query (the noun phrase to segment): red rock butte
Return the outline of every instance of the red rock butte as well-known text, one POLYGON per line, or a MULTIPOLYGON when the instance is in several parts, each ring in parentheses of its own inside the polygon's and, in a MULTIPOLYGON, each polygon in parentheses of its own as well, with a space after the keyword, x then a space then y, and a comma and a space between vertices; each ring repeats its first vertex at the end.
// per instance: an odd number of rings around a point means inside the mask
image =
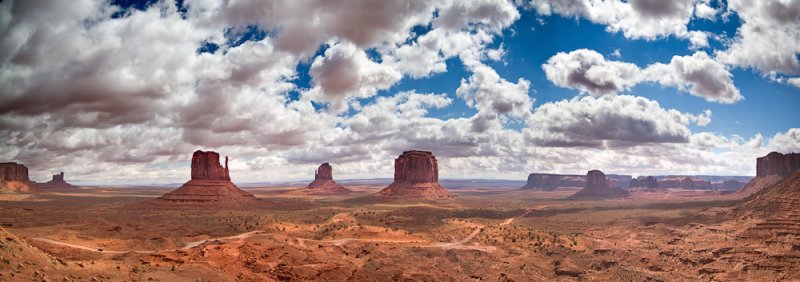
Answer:
POLYGON ((29 180, 28 169, 26 166, 12 162, 8 162, 6 163, 0 163, 0 191, 27 192, 34 190, 36 190, 34 184, 29 180))
POLYGON ((800 170, 800 153, 792 153, 784 154, 776 152, 771 152, 765 156, 756 159, 756 177, 735 193, 740 194, 744 194, 748 195, 756 193, 767 187, 772 185, 800 170))
POLYGON ((630 194, 626 191, 616 187, 610 187, 609 182, 604 173, 598 170, 590 170, 586 176, 586 187, 569 197, 572 199, 601 199, 625 197, 630 194))
POLYGON ((219 154, 210 150, 206 152, 198 150, 194 152, 192 157, 191 172, 191 179, 179 188, 158 198, 160 200, 173 202, 206 203, 213 203, 217 202, 230 203, 243 202, 255 200, 255 196, 240 189, 230 181, 227 156, 225 160, 225 167, 222 167, 219 162, 219 154))
POLYGON ((53 175, 51 180, 45 183, 40 183, 36 185, 41 188, 52 189, 64 189, 75 188, 77 187, 69 183, 64 180, 64 172, 61 172, 58 174, 53 175))
POLYGON ((395 161, 395 165, 394 182, 390 185, 379 192, 378 195, 387 198, 412 198, 441 199, 454 197, 455 196, 438 183, 438 164, 436 158, 431 152, 414 150, 403 152, 395 161))
POLYGON ((315 172, 315 179, 307 186, 303 190, 304 193, 311 194, 343 194, 352 192, 334 181, 333 176, 332 166, 328 163, 323 163, 315 172))

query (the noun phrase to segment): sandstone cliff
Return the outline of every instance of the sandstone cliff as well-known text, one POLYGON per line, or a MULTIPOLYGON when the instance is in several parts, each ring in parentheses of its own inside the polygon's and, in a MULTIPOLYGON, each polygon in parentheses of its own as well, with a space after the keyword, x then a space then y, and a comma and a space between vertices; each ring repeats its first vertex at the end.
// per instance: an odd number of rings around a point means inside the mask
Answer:
POLYGON ((51 180, 45 183, 41 183, 37 184, 38 187, 46 189, 64 189, 75 188, 77 187, 69 183, 64 180, 64 172, 61 172, 58 174, 53 175, 51 180))
POLYGON ((307 186, 303 190, 304 193, 309 194, 345 194, 353 192, 336 183, 333 179, 333 171, 332 166, 328 163, 323 163, 315 172, 315 179, 307 186))
POLYGON ((389 198, 418 198, 433 199, 450 198, 454 196, 438 183, 438 164, 434 155, 430 152, 413 150, 403 152, 395 161, 395 165, 394 182, 389 186, 378 192, 378 196, 389 198))
POLYGON ((579 191, 570 197, 572 199, 601 199, 625 197, 630 194, 626 191, 616 187, 610 187, 608 179, 603 172, 596 170, 592 170, 587 173, 586 178, 586 184, 585 188, 579 191))
POLYGON ((776 152, 772 152, 767 155, 756 159, 756 177, 735 193, 739 194, 748 195, 756 193, 767 187, 776 184, 784 178, 792 174, 800 169, 800 154, 796 153, 783 154, 776 152))
POLYGON ((36 186, 29 180, 28 169, 26 166, 12 162, 0 163, 0 191, 13 192, 28 192, 36 190, 36 186))
POLYGON ((639 177, 635 179, 631 179, 629 186, 631 188, 636 188, 655 189, 659 189, 660 187, 658 182, 655 178, 651 176, 646 176, 648 177, 639 177))
POLYGON ((159 200, 173 202, 212 203, 238 203, 251 201, 255 199, 254 195, 240 189, 230 181, 227 156, 224 169, 219 163, 219 154, 212 151, 204 152, 199 150, 193 153, 191 168, 191 175, 192 179, 185 183, 181 187, 158 198, 159 200))

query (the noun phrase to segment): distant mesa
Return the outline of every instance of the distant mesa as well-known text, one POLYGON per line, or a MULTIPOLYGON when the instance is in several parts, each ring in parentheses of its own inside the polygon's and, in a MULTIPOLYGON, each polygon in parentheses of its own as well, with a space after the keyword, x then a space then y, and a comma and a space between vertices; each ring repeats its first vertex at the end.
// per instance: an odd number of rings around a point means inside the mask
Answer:
POLYGON ((6 163, 0 163, 0 191, 7 192, 32 192, 36 190, 36 185, 29 180, 28 169, 26 166, 12 162, 8 162, 6 163))
POLYGON ((650 190, 659 189, 660 187, 658 182, 655 177, 651 176, 640 176, 640 177, 633 179, 631 179, 629 186, 631 188, 642 188, 650 190))
MULTIPOLYGON (((544 173, 530 173, 526 184, 520 189, 525 190, 553 191, 559 188, 581 188, 586 186, 586 175, 580 175, 548 174, 544 173)), ((632 177, 629 175, 607 175, 611 186, 623 188, 627 188, 632 177)))
POLYGON ((608 179, 604 173, 598 170, 590 170, 586 176, 586 184, 585 188, 570 196, 570 199, 604 199, 625 197, 629 195, 628 192, 617 187, 610 187, 608 179))
POLYGON ((206 152, 198 150, 193 153, 191 167, 191 179, 179 188, 160 197, 158 199, 163 201, 197 203, 232 203, 252 201, 255 199, 254 195, 240 189, 230 181, 227 156, 225 159, 225 167, 220 166, 218 153, 211 151, 206 152))
POLYGON ((682 177, 670 177, 662 179, 658 181, 661 188, 672 188, 690 190, 713 190, 713 186, 711 182, 703 179, 686 176, 682 177))
POLYGON ((315 172, 315 179, 303 189, 303 192, 307 194, 343 194, 350 193, 353 192, 345 188, 333 180, 333 171, 332 166, 328 163, 323 163, 315 172))
POLYGON ((436 159, 432 152, 412 150, 403 152, 395 161, 395 165, 394 182, 382 190, 378 192, 378 196, 386 198, 413 198, 436 199, 447 199, 455 196, 438 183, 438 164, 436 159))
POLYGON ((37 184, 38 187, 48 189, 66 189, 75 188, 77 187, 69 183, 64 180, 64 172, 60 172, 59 174, 56 174, 52 176, 52 180, 48 181, 49 182, 41 183, 37 184))
POLYGON ((752 179, 749 183, 736 192, 738 194, 743 194, 748 195, 753 194, 780 181, 784 178, 800 170, 800 153, 794 153, 784 154, 776 152, 771 152, 765 156, 756 159, 756 177, 752 179))

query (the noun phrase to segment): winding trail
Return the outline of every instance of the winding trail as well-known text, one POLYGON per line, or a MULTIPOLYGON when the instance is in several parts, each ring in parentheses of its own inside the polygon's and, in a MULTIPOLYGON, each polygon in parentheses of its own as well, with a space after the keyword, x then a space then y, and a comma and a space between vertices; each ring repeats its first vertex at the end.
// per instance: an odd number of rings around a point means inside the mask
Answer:
MULTIPOLYGON (((486 226, 480 225, 467 236, 459 241, 451 242, 439 242, 430 244, 427 247, 441 248, 446 250, 453 249, 469 249, 490 252, 497 249, 493 246, 470 246, 465 244, 481 233, 486 226)), ((152 254, 161 251, 168 251, 176 249, 151 250, 129 250, 125 251, 115 250, 106 250, 103 248, 95 248, 68 243, 45 238, 40 238, 36 237, 31 240, 93 252, 107 254, 124 254, 128 253, 147 254, 152 254)), ((333 240, 318 240, 296 237, 300 246, 305 246, 305 241, 328 243, 334 244, 336 246, 343 246, 350 242, 356 241, 367 242, 402 243, 423 243, 418 240, 401 240, 379 239, 344 238, 333 240)), ((207 243, 217 241, 225 241, 244 240, 253 236, 266 233, 266 231, 256 230, 236 235, 206 239, 197 241, 189 242, 179 250, 187 250, 201 245, 207 243)), ((505 226, 510 224, 517 218, 524 217, 535 209, 526 209, 525 213, 519 216, 507 218, 497 226, 505 226)), ((536 209, 540 209, 545 206, 539 206, 536 209)))

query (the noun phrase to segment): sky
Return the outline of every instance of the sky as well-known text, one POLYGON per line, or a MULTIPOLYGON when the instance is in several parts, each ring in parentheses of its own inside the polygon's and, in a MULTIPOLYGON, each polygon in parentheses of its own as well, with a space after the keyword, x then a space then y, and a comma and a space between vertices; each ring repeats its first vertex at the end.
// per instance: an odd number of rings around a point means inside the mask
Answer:
POLYGON ((431 150, 439 161, 440 178, 524 179, 531 172, 582 174, 596 168, 608 173, 639 175, 755 175, 755 159, 771 151, 800 153, 800 0, 677 0, 383 1, 373 0, 89 1, 0 1, 0 162, 13 161, 28 166, 32 180, 43 181, 61 170, 74 183, 121 184, 178 183, 188 179, 192 151, 211 150, 230 156, 231 176, 235 182, 310 180, 319 163, 332 163, 335 179, 392 177, 394 160, 403 150, 431 150))

